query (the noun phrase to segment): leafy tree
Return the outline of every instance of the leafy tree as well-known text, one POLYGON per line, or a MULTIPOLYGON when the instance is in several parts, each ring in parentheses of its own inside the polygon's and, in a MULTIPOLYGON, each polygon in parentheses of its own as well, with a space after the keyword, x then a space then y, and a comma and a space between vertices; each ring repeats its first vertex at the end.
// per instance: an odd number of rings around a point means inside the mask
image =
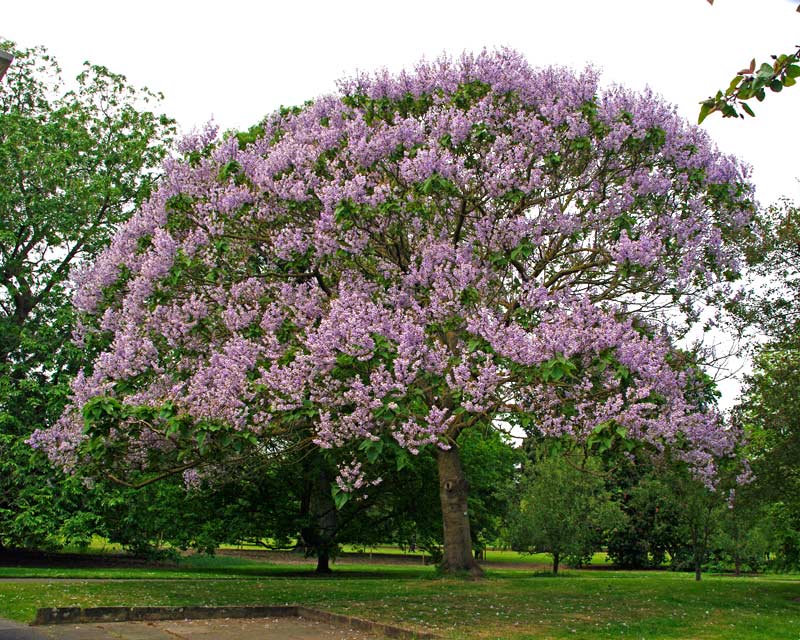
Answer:
POLYGON ((70 269, 94 258, 114 231, 148 197, 156 177, 154 170, 164 158, 174 123, 149 109, 160 97, 145 89, 135 89, 122 77, 101 66, 86 65, 71 88, 64 87, 59 67, 43 48, 21 49, 6 41, 0 47, 14 54, 14 62, 0 86, 0 462, 0 545, 29 546, 53 542, 77 527, 59 530, 59 523, 80 517, 85 491, 79 483, 62 479, 38 453, 34 454, 23 442, 34 430, 54 423, 62 412, 69 389, 67 380, 78 371, 84 352, 70 343, 75 317, 69 301, 70 288, 67 282, 70 269))
POLYGON ((209 451, 235 453, 235 443, 278 451, 311 423, 316 445, 336 450, 343 493, 360 491, 375 479, 370 465, 431 449, 436 457, 443 524, 445 571, 481 572, 472 554, 467 482, 458 445, 460 434, 504 423, 529 425, 548 435, 586 439, 599 428, 682 450, 699 473, 711 473, 713 458, 733 449, 733 436, 687 395, 687 375, 672 362, 670 341, 657 326, 674 326, 680 312, 694 320, 699 302, 726 293, 725 279, 736 277, 736 237, 751 215, 750 190, 737 163, 714 152, 704 135, 651 96, 616 89, 601 93, 594 72, 574 75, 561 69, 533 70, 517 53, 507 50, 421 64, 413 73, 359 77, 342 82, 340 94, 276 113, 250 132, 217 140, 211 130, 183 144, 184 161, 171 163, 163 186, 118 233, 107 250, 78 277, 83 341, 110 332, 111 342, 73 386, 74 402, 56 428, 35 434, 33 441, 66 467, 93 455, 123 473, 144 478, 202 463, 209 451), (105 407, 122 420, 104 420, 105 407))
MULTIPOLYGON (((758 66, 754 57, 749 66, 739 71, 731 81, 726 90, 721 90, 701 103, 698 125, 711 113, 718 112, 724 117, 744 117, 744 112, 754 118, 755 113, 747 101, 754 98, 760 102, 766 98, 766 89, 776 93, 787 87, 795 86, 800 75, 800 47, 795 53, 772 55, 772 62, 764 62, 758 66)), ((712 5, 715 0, 706 0, 712 5)), ((800 13, 800 4, 796 9, 800 13)))
MULTIPOLYGON (((458 445, 469 487, 469 495, 468 502, 473 548, 482 557, 487 547, 499 540, 503 531, 505 515, 508 511, 512 488, 517 480, 517 468, 521 466, 523 459, 522 450, 513 448, 507 436, 503 432, 492 429, 483 432, 476 430, 465 431, 459 436, 458 445)), ((441 527, 441 515, 437 510, 438 523, 441 527)))
POLYGON ((511 548, 526 553, 550 553, 553 559, 552 572, 557 575, 561 560, 577 565, 589 561, 595 551, 599 550, 608 532, 624 524, 624 515, 605 486, 605 478, 594 461, 589 460, 579 466, 567 457, 555 456, 541 459, 526 473, 518 489, 518 500, 508 516, 508 535, 511 548))
POLYGON ((733 569, 737 576, 741 575, 742 570, 753 572, 762 571, 767 565, 772 548, 777 550, 776 539, 777 520, 771 505, 757 498, 757 492, 749 486, 736 491, 728 504, 720 504, 715 515, 717 524, 710 540, 710 563, 721 569, 733 569))
POLYGON ((800 210, 793 202, 783 200, 760 211, 756 221, 754 232, 746 241, 745 250, 750 273, 750 281, 745 294, 728 305, 739 325, 740 332, 753 332, 776 341, 776 350, 797 348, 798 342, 795 336, 800 332, 800 210))
POLYGON ((673 568, 679 570, 689 569, 694 571, 696 582, 702 579, 702 570, 709 556, 711 538, 717 527, 717 509, 720 505, 721 494, 705 485, 680 468, 671 472, 670 483, 683 507, 678 525, 684 544, 674 549, 671 563, 673 568))
POLYGON ((655 473, 650 473, 641 478, 632 486, 627 488, 621 497, 622 507, 626 515, 624 524, 611 532, 607 544, 608 554, 615 565, 625 568, 638 569, 657 567, 661 566, 670 558, 675 557, 684 542, 680 524, 684 506, 667 479, 655 473))
POLYGON ((753 373, 746 378, 743 396, 736 410, 736 416, 743 426, 749 442, 748 452, 756 479, 751 490, 763 504, 769 505, 769 517, 775 525, 773 531, 774 549, 779 557, 778 563, 786 568, 800 566, 800 468, 800 405, 797 400, 800 393, 800 341, 797 333, 782 339, 776 339, 759 347, 753 362, 753 373))
POLYGON ((748 248, 748 258, 753 274, 753 284, 748 295, 731 307, 744 328, 759 333, 761 338, 754 351, 752 373, 745 378, 741 399, 733 414, 747 436, 747 453, 754 471, 755 480, 747 493, 750 499, 768 506, 769 519, 774 523, 771 534, 779 565, 787 568, 800 566, 800 499, 800 405, 797 400, 800 394, 800 314, 800 214, 796 205, 785 201, 762 211, 758 221, 758 232, 748 248))

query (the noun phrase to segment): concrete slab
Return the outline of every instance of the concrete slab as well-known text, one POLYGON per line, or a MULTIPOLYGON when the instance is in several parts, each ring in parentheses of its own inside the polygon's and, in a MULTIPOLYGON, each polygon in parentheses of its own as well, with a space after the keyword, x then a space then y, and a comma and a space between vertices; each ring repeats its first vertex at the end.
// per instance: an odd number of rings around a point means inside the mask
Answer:
POLYGON ((47 640, 47 637, 37 630, 33 629, 27 625, 10 620, 0 618, 0 640, 47 640))

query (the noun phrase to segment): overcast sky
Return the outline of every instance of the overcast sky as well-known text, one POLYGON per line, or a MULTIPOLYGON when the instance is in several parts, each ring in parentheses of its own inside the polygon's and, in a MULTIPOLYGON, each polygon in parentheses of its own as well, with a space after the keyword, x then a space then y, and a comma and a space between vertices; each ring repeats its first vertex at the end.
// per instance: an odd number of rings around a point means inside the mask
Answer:
MULTIPOLYGON (((692 121, 696 121, 700 101, 726 84, 753 56, 761 63, 773 53, 790 53, 800 42, 800 14, 795 11, 797 0, 717 0, 712 7, 704 0, 503 0, 484 1, 404 0, 394 2, 344 0, 279 2, 148 0, 132 2, 65 0, 4 0, 0 15, 0 35, 23 46, 45 45, 58 59, 68 76, 75 76, 84 60, 106 65, 135 83, 165 93, 164 109, 187 131, 213 118, 223 129, 248 127, 281 105, 293 105, 334 90, 336 78, 384 66, 396 71, 426 57, 508 45, 522 52, 533 65, 595 66, 601 70, 603 83, 617 83, 640 89, 649 85, 692 121)), ((734 154, 751 164, 759 199, 766 204, 784 195, 800 202, 800 125, 800 89, 799 85, 754 106, 756 119, 736 120, 710 116, 703 124, 723 151, 734 154)))

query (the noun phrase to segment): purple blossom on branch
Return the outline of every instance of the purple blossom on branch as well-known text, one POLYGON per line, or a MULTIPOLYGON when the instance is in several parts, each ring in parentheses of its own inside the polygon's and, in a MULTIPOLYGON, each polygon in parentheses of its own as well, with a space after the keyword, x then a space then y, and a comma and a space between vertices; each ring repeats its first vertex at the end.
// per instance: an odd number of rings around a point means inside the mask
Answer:
MULTIPOLYGON (((365 74, 341 81, 338 95, 324 97, 300 110, 274 114, 263 122, 264 137, 244 146, 234 136, 215 141, 213 128, 193 135, 181 149, 192 161, 170 160, 162 186, 95 262, 75 274, 75 304, 82 315, 80 337, 111 335, 88 375, 76 377, 71 405, 59 423, 31 440, 64 466, 73 464, 83 437, 82 406, 101 395, 158 408, 166 402, 195 422, 215 421, 229 429, 283 437, 301 415, 320 447, 352 447, 365 440, 392 440, 413 453, 430 444, 446 451, 462 430, 525 414, 545 433, 583 439, 603 424, 619 424, 630 436, 658 448, 685 441, 684 458, 710 478, 715 458, 732 452, 735 434, 721 427, 717 414, 687 401, 686 375, 671 365, 672 343, 650 327, 673 320, 680 310, 725 291, 723 274, 739 265, 736 245, 728 241, 747 225, 752 207, 747 168, 718 152, 705 135, 652 94, 600 88, 595 70, 534 69, 515 51, 504 49, 424 62, 409 72, 365 74)), ((341 469, 340 488, 348 491, 365 484, 359 462, 341 469)), ((113 437, 127 438, 122 425, 113 437)))

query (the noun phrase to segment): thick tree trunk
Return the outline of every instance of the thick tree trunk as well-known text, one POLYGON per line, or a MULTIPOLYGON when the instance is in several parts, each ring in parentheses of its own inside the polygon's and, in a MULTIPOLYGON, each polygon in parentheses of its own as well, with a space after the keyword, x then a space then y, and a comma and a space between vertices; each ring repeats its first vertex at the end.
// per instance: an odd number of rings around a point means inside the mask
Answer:
POLYGON ((437 460, 444 534, 444 551, 441 567, 443 572, 448 573, 467 572, 473 576, 481 576, 483 572, 473 555, 467 503, 468 485, 461 463, 458 448, 454 445, 448 450, 437 450, 437 460))
POLYGON ((560 553, 558 552, 553 552, 553 575, 556 576, 558 575, 559 566, 560 562, 560 553))

